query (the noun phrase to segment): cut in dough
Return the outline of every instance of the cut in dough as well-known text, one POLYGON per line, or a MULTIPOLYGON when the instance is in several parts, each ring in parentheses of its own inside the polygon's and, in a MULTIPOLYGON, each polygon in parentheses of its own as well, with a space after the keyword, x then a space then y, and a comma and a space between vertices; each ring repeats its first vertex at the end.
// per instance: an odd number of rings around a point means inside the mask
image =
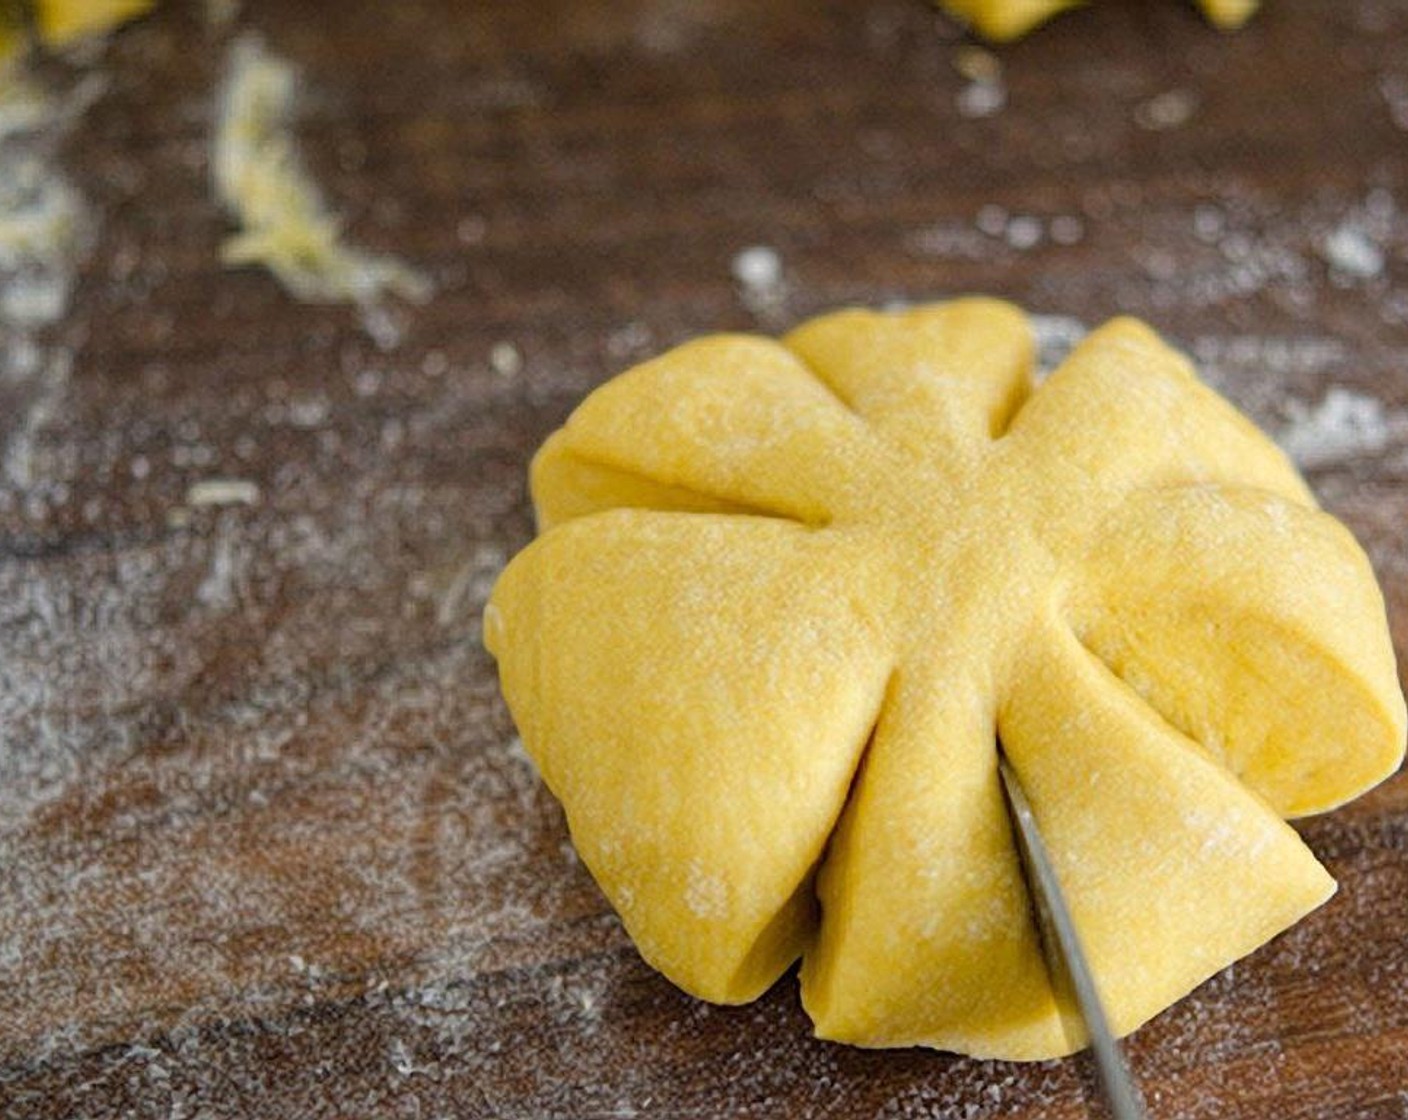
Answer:
MULTIPOLYGON (((940 5, 990 40, 1003 41, 1017 38, 1061 12, 1080 5, 1084 0, 939 0, 940 5)), ((1257 9, 1260 0, 1198 0, 1198 4, 1210 21, 1223 30, 1233 30, 1243 25, 1257 9)))
POLYGON ((983 1056, 1038 1060, 1071 1052, 1085 1041, 1049 982, 996 772, 998 740, 1027 788, 1118 1030, 1127 1032, 1327 899, 1335 884, 1281 817, 1334 807, 1390 774, 1402 759, 1405 717, 1381 595, 1351 534, 1317 507, 1287 459, 1140 322, 1118 319, 1092 334, 1038 390, 1031 387, 1032 335, 1022 313, 995 300, 969 299, 898 313, 840 312, 807 323, 779 342, 748 336, 705 337, 636 368, 597 389, 538 453, 531 482, 543 533, 506 568, 485 611, 485 637, 525 744, 565 811, 577 847, 647 960, 687 991, 721 1003, 753 1000, 801 955, 803 998, 821 1036, 867 1046, 925 1045, 983 1056))

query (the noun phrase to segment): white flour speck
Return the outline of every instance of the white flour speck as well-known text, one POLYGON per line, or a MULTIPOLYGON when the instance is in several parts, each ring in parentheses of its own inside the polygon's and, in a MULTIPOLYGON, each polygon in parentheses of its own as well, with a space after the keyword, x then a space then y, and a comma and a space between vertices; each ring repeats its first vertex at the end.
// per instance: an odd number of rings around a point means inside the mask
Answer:
POLYGON ((1385 74, 1379 80, 1379 90, 1389 111, 1390 118, 1396 128, 1408 132, 1408 78, 1401 74, 1385 74))
POLYGON ((1006 240, 1011 247, 1020 251, 1032 249, 1040 243, 1043 234, 1041 222, 1037 218, 1026 215, 1013 216, 1008 222, 1005 231, 1006 240))
POLYGON ((1390 421, 1382 402, 1367 395, 1340 387, 1331 387, 1318 405, 1312 406, 1293 400, 1288 407, 1290 423, 1277 434, 1277 442, 1301 466, 1311 468, 1327 466, 1381 452, 1387 447, 1390 437, 1390 421))
POLYGON ((967 46, 957 51, 954 57, 954 69, 968 81, 957 97, 957 107, 960 114, 968 118, 982 118, 994 115, 1006 106, 1007 95, 1000 58, 991 52, 975 46, 967 46))
POLYGON ((733 259, 732 272, 736 281, 746 289, 757 290, 775 287, 781 282, 782 266, 780 256, 774 248, 759 245, 747 248, 739 252, 733 259))
POLYGON ((1346 222, 1329 233, 1322 244, 1322 254, 1331 267, 1343 275, 1357 279, 1368 279, 1381 275, 1385 262, 1384 252, 1358 224, 1346 222))
POLYGON ((1063 246, 1069 246, 1077 244, 1084 237, 1085 228, 1084 224, 1079 218, 1069 215, 1059 215, 1051 219, 1049 226, 1050 237, 1055 244, 1063 246))
POLYGON ((786 294, 782 260, 776 249, 763 245, 755 245, 742 250, 733 257, 730 270, 738 286, 741 302, 755 314, 766 317, 779 311, 786 294))
POLYGON ((523 369, 523 359, 522 354, 515 344, 509 341, 501 341, 494 344, 490 351, 489 362, 492 369, 500 375, 505 377, 515 375, 523 369))
POLYGON ((1175 128, 1187 123, 1196 112, 1199 102, 1197 94, 1188 89, 1174 89, 1158 95, 1140 105, 1135 113, 1135 121, 1141 128, 1152 131, 1161 131, 1175 128))
POLYGON ((1008 213, 1004 208, 995 204, 986 204, 979 210, 974 223, 980 231, 992 237, 997 237, 1003 235, 1007 229, 1008 213))
POLYGON ((959 93, 956 104, 959 112, 962 116, 972 119, 981 119, 995 115, 1003 109, 1007 102, 1007 92, 1004 84, 999 81, 974 81, 965 85, 959 93))

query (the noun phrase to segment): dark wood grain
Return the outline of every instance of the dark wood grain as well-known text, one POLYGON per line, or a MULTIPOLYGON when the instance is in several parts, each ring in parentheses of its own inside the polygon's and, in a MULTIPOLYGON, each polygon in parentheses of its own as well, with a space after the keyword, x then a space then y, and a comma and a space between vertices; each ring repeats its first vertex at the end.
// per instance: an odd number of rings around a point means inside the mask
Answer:
MULTIPOLYGON (((68 379, 48 386, 11 374, 0 388, 0 450, 25 450, 24 479, 0 473, 0 1115, 19 1117, 1082 1117, 1087 1112, 1079 1062, 1016 1066, 920 1052, 872 1053, 810 1041, 790 977, 753 1007, 716 1009, 684 997, 642 964, 567 844, 561 817, 519 751, 479 637, 479 612, 495 572, 532 534, 523 473, 531 452, 589 388, 634 360, 707 329, 778 329, 829 306, 990 292, 1090 325, 1121 311, 1142 315, 1199 357, 1209 377, 1274 432, 1339 388, 1379 403, 1385 441, 1320 460, 1311 481, 1368 547, 1383 579, 1400 656, 1408 642, 1408 139, 1391 112, 1408 80, 1408 6, 1383 0, 1276 0, 1239 36, 1219 37, 1179 2, 1105 0, 1002 52, 1007 106, 985 119, 960 113, 959 30, 923 3, 292 3, 245 4, 238 21, 304 70, 299 132, 309 162, 358 242, 398 253, 435 275, 437 298, 404 314, 402 344, 381 352, 346 308, 295 305, 265 274, 216 266, 225 224, 207 186, 210 109, 227 37, 206 27, 198 5, 171 4, 117 36, 100 64, 111 86, 64 143, 62 159, 100 228, 71 311, 43 345, 74 355, 68 379), (729 262, 752 243, 777 248, 786 288, 764 304, 740 297, 729 262), (1382 267, 1350 275, 1327 264, 1326 239, 1348 221, 1385 253, 1382 267), (251 479, 262 494, 253 506, 187 509, 187 487, 209 477, 251 479), (1192 109, 1186 121, 1150 128, 1149 102, 1172 91, 1192 109), (505 341, 522 353, 522 370, 500 373, 489 357, 505 341), (1038 220, 1039 244, 1012 235, 1011 216, 1038 220)), ((1138 1032, 1129 1049, 1157 1117, 1338 1120, 1408 1117, 1408 782, 1401 777, 1302 831, 1342 884, 1332 903, 1138 1032)))

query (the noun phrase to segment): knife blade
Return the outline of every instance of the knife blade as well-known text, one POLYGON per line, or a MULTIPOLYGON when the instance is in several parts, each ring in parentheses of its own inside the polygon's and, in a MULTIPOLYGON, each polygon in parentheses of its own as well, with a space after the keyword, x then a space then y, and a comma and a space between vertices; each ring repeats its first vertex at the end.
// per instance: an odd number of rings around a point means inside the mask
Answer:
POLYGON ((1038 910, 1040 935, 1049 963, 1067 981, 1088 1034, 1099 1081, 1113 1120, 1149 1120, 1121 1048, 1114 1037, 1067 903, 1030 804, 1016 772, 1004 756, 999 755, 999 769, 1027 881, 1038 910))

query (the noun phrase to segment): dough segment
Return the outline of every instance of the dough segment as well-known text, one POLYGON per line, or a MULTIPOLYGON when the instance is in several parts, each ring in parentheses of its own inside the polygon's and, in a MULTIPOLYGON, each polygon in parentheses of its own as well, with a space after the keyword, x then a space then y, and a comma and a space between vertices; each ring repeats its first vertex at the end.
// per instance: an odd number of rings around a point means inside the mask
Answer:
POLYGON ((1017 310, 977 298, 892 314, 845 311, 802 325, 781 343, 732 335, 693 342, 606 383, 545 445, 534 464, 533 492, 544 534, 509 565, 486 610, 485 634, 526 746, 564 806, 579 850, 648 960, 686 990, 719 1002, 751 999, 803 954, 803 1000, 821 1035, 869 1046, 921 1044, 1013 1060, 1053 1057, 1081 1045, 1046 977, 996 776, 999 735, 1052 842, 1116 1024, 1127 1031, 1324 900, 1333 884, 1278 814, 1332 805, 1390 774, 1402 757, 1405 719, 1379 592, 1353 538, 1315 505, 1288 460, 1141 323, 1119 319, 1089 336, 1039 390, 1030 388, 1031 336, 1017 310))
POLYGON ((1352 535, 1335 520, 1266 491, 1208 485, 1139 492, 1118 509, 1093 546, 1087 578, 1099 601, 1077 608, 1081 640, 1167 720, 1203 746, 1283 816, 1292 817, 1333 809, 1397 766, 1396 738, 1403 719, 1394 671, 1393 653, 1372 571, 1352 535))
POLYGON ((611 899, 645 958, 688 990, 712 1001, 732 1003, 755 999, 796 959, 815 920, 810 876, 847 796, 851 778, 875 721, 891 666, 882 635, 865 609, 863 589, 847 586, 832 543, 788 522, 771 519, 622 510, 572 522, 538 540, 507 570, 486 623, 486 642, 499 659, 506 696, 548 788, 564 803, 576 850, 611 899), (547 632, 554 641, 539 644, 521 636, 547 632))
POLYGON ((843 463, 871 439, 868 430, 792 352, 774 340, 719 334, 690 342, 609 382, 587 398, 535 458, 533 494, 541 526, 546 527, 590 509, 636 504, 615 500, 633 487, 667 485, 681 505, 663 504, 655 508, 728 509, 768 514, 817 525, 829 519, 829 499, 847 481, 843 463), (599 506, 586 499, 576 483, 582 463, 612 472, 616 488, 601 496, 599 506))
POLYGON ((1012 437, 1033 451, 1031 469, 1069 471, 1073 485, 1098 487, 1103 493, 1100 500, 1114 506, 1134 487, 1146 488, 1192 482, 1216 482, 1270 491, 1296 503, 1313 506, 1315 501, 1287 457, 1222 397, 1200 381, 1188 360, 1167 346, 1148 326, 1131 318, 1117 318, 1091 333, 1052 374, 1012 424, 1012 437))
MULTIPOLYGON (((1084 0, 940 0, 942 7, 972 26, 983 36, 996 41, 1016 39, 1061 12, 1080 5, 1084 0)), ((1260 0, 1198 0, 1199 6, 1210 21, 1220 29, 1230 31, 1242 26, 1255 13, 1260 0)))
POLYGON ((1336 884, 1297 835, 1267 805, 1199 747, 1166 724, 1055 621, 1049 619, 1034 637, 998 724, 1003 746, 1032 804, 1116 1034, 1128 1033, 1235 959, 1245 955, 1328 899, 1336 884))
POLYGON ((966 299, 947 304, 885 314, 861 310, 841 311, 807 322, 787 335, 783 343, 803 361, 882 438, 925 458, 931 455, 936 439, 948 442, 951 452, 960 453, 981 446, 978 435, 998 436, 1031 392, 1030 371, 1034 358, 1034 341, 1024 316, 1015 308, 992 300, 966 299))
POLYGON ((933 676, 935 665, 898 674, 846 814, 832 839, 818 885, 823 922, 801 969, 802 1000, 821 1037, 868 1046, 928 1045, 980 1056, 1034 1058, 1069 1049, 1066 1032, 1051 989, 995 767, 996 714, 983 687, 963 674, 933 676))

